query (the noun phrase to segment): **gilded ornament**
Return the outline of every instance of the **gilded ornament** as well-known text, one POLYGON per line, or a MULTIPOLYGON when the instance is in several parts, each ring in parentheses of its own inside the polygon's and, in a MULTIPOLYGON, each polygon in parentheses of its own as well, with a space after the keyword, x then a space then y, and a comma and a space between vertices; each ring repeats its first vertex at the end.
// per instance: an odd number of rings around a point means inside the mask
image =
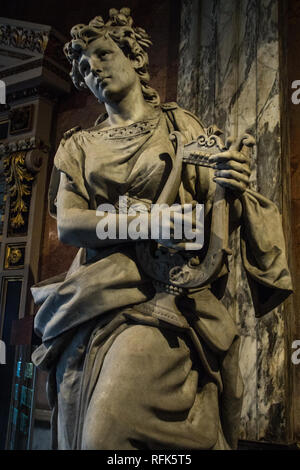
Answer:
POLYGON ((11 212, 12 214, 10 222, 12 228, 19 228, 25 224, 23 214, 28 211, 28 203, 26 200, 27 196, 31 196, 31 188, 34 177, 28 170, 25 164, 26 154, 27 152, 22 151, 11 154, 5 157, 3 162, 4 164, 4 172, 9 189, 11 200, 11 212))

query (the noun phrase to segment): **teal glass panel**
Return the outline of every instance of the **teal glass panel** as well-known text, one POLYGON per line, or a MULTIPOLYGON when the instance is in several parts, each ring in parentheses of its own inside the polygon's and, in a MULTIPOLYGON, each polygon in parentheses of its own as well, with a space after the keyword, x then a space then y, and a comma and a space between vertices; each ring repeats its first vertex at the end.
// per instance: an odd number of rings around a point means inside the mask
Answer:
POLYGON ((28 432, 29 421, 29 417, 24 413, 22 412, 20 415, 20 431, 24 434, 26 435, 28 432))
POLYGON ((16 376, 20 378, 21 376, 22 363, 23 362, 19 361, 17 362, 16 375, 16 376))
POLYGON ((19 384, 15 384, 15 390, 14 399, 17 403, 18 402, 19 392, 19 384))
POLYGON ((18 410, 19 409, 15 408, 13 410, 13 425, 16 426, 18 417, 18 410))
POLYGON ((25 378, 27 378, 31 379, 33 375, 33 364, 31 363, 26 363, 25 366, 25 370, 24 374, 25 378))
POLYGON ((29 408, 31 407, 32 397, 32 389, 29 388, 25 386, 22 386, 21 393, 21 402, 20 400, 21 405, 23 405, 29 408))

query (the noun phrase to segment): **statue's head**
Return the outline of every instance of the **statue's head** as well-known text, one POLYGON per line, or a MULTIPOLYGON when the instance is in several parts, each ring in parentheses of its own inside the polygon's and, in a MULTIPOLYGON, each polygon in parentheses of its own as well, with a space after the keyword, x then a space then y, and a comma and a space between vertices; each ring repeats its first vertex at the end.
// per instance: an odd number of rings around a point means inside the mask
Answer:
POLYGON ((129 8, 122 8, 121 10, 109 9, 109 20, 105 23, 100 16, 95 17, 88 25, 82 24, 75 25, 71 30, 72 40, 65 44, 64 52, 72 66, 70 75, 75 86, 79 89, 88 88, 102 101, 96 89, 96 83, 89 82, 88 73, 90 73, 92 64, 98 76, 98 84, 106 85, 105 79, 110 81, 108 67, 119 68, 114 74, 114 78, 118 73, 120 80, 130 79, 131 69, 135 79, 138 77, 144 98, 148 102, 154 105, 159 104, 159 94, 149 86, 148 57, 146 50, 152 44, 148 35, 144 29, 138 27, 134 27, 129 8), (114 56, 114 62, 109 58, 114 56))

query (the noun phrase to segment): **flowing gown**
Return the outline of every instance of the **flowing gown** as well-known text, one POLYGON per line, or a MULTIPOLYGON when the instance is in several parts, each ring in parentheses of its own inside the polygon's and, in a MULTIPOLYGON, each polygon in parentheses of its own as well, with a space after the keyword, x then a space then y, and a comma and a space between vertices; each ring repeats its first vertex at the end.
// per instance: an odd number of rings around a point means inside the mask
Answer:
MULTIPOLYGON (((81 247, 68 272, 33 286, 32 291, 35 302, 41 305, 35 319, 35 331, 42 339, 42 343, 33 354, 33 361, 39 367, 49 372, 48 393, 53 413, 53 448, 72 449, 93 448, 104 449, 236 449, 243 390, 238 364, 239 337, 235 322, 221 301, 228 269, 226 261, 215 283, 189 292, 179 303, 175 311, 163 311, 156 316, 146 306, 155 293, 152 283, 136 260, 135 243, 118 244, 114 246, 102 249, 81 247)), ((126 195, 130 204, 143 203, 148 207, 157 201, 171 168, 175 152, 168 133, 179 129, 187 142, 197 137, 204 130, 197 118, 173 102, 156 108, 156 117, 129 126, 102 130, 101 125, 71 133, 62 140, 55 157, 49 195, 51 213, 54 217, 60 171, 67 175, 69 189, 85 200, 89 208, 96 210, 99 204, 112 203, 118 211, 119 195, 126 195)), ((265 314, 282 302, 291 292, 291 280, 285 257, 285 250, 280 215, 275 204, 252 190, 246 190, 240 198, 241 252, 250 287, 257 316, 265 314)), ((210 235, 210 220, 216 186, 212 169, 186 164, 182 176, 185 202, 196 201, 205 205, 205 253, 210 235)))

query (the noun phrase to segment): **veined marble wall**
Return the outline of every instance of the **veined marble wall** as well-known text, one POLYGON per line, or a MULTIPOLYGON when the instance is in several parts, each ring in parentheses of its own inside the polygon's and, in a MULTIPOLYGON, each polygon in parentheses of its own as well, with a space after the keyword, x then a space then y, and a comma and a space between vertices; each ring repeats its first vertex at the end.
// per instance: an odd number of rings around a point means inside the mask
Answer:
MULTIPOLYGON (((256 137, 257 147, 253 150, 251 187, 272 200, 281 208, 282 194, 281 167, 279 77, 278 0, 182 0, 182 10, 178 96, 178 103, 198 115, 206 125, 215 124, 224 131, 226 136, 232 135, 236 137, 246 130, 256 137)), ((245 389, 240 434, 240 439, 286 442, 288 434, 288 411, 285 396, 286 390, 285 375, 286 371, 285 342, 285 330, 282 306, 260 319, 255 318, 250 293, 239 255, 239 239, 238 234, 230 241, 236 254, 231 261, 231 273, 224 301, 239 325, 241 336, 240 365, 245 385, 245 389)))

